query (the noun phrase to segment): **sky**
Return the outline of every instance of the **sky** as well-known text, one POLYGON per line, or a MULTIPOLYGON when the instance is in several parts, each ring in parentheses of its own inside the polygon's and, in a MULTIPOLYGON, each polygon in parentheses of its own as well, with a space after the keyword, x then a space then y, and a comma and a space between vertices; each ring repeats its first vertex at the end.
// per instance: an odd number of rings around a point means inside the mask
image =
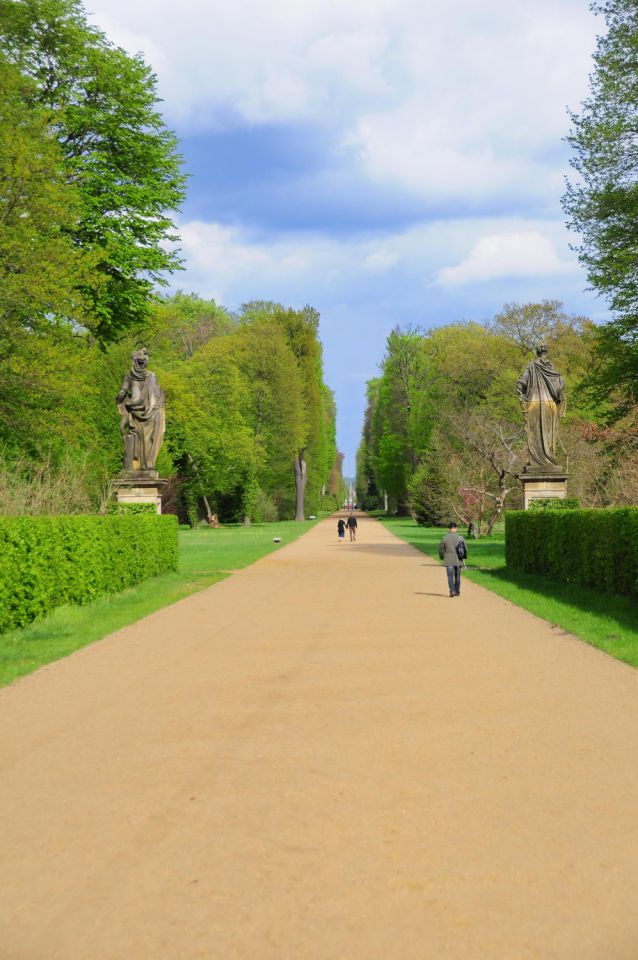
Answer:
POLYGON ((364 411, 366 381, 377 374, 388 334, 395 326, 427 328, 452 322, 490 319, 507 303, 560 299, 568 311, 603 321, 607 315, 604 303, 586 290, 586 277, 569 245, 577 239, 566 230, 560 201, 569 169, 569 109, 578 111, 587 91, 596 34, 605 27, 589 10, 587 0, 302 0, 152 0, 88 0, 89 18, 129 52, 141 52, 156 73, 166 124, 178 134, 189 180, 188 196, 178 220, 185 269, 171 278, 170 287, 209 296, 232 310, 252 299, 274 300, 296 308, 310 303, 320 311, 326 380, 337 395, 339 448, 346 454, 344 473, 353 476, 364 411))

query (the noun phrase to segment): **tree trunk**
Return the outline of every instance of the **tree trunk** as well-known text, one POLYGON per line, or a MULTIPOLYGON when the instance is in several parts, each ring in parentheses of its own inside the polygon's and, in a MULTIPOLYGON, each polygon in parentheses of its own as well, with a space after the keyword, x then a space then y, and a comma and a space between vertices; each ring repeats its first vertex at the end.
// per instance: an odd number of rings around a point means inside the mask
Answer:
POLYGON ((304 503, 304 497, 307 478, 307 469, 304 457, 305 450, 301 450, 294 460, 294 466, 296 493, 296 508, 295 521, 303 521, 305 518, 304 503))
POLYGON ((505 473, 501 472, 499 475, 499 496, 497 500, 494 512, 488 524, 488 535, 491 535, 494 526, 501 514, 503 509, 505 500, 508 492, 505 485, 505 473))
POLYGON ((388 511, 388 497, 387 492, 384 492, 384 511, 387 515, 388 511))

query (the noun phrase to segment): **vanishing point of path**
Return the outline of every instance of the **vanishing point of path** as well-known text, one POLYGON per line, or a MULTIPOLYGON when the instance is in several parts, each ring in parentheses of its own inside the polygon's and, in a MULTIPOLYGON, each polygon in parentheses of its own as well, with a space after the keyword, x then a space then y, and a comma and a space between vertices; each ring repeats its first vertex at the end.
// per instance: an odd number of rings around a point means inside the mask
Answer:
POLYGON ((0 960, 539 960, 635 960, 638 956, 638 673, 470 583, 459 600, 446 597, 444 570, 371 520, 360 521, 360 542, 337 544, 334 520, 322 522, 301 539, 248 569, 0 691, 0 960))

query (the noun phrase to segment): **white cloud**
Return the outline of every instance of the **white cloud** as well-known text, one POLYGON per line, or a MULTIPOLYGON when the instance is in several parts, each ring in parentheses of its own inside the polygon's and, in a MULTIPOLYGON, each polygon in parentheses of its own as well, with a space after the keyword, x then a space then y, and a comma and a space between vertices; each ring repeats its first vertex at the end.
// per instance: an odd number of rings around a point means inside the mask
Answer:
POLYGON ((364 264, 364 268, 373 273, 383 273, 393 268, 398 263, 399 259, 398 253, 388 250, 380 249, 369 254, 365 257, 364 264))
POLYGON ((455 286, 509 277, 548 277, 571 272, 578 268, 573 260, 561 261, 552 240, 538 231, 506 232, 480 236, 473 245, 467 257, 455 266, 442 268, 437 272, 436 282, 443 286, 455 286))
MULTIPOLYGON (((361 290, 372 285, 386 295, 399 286, 413 290, 416 300, 430 287, 454 288, 501 278, 552 278, 577 272, 576 258, 568 251, 564 227, 560 222, 507 219, 444 221, 418 226, 379 238, 330 238, 286 233, 275 238, 262 238, 242 228, 191 220, 181 225, 182 249, 187 261, 187 285, 230 306, 255 298, 268 298, 290 302, 326 302, 359 297, 361 290)), ((176 284, 184 286, 184 273, 175 276, 176 284)))
POLYGON ((423 166, 422 183, 429 183, 430 157, 447 148, 463 157, 452 162, 452 176, 464 164, 516 152, 517 146, 542 142, 547 136, 560 137, 566 129, 565 103, 576 107, 585 93, 596 22, 581 0, 536 0, 533 5, 502 0, 447 0, 349 0, 245 0, 232 4, 203 0, 154 0, 151 15, 146 0, 96 0, 92 19, 126 49, 143 51, 157 72, 169 119, 184 129, 215 129, 233 117, 249 123, 304 120, 330 123, 338 118, 360 148, 363 161, 373 174, 416 181, 415 167, 423 166))
POLYGON ((157 72, 169 120, 184 129, 216 129, 233 116, 251 124, 314 118, 333 114, 349 101, 353 91, 359 96, 376 95, 384 89, 383 58, 390 38, 384 24, 384 15, 391 7, 390 0, 352 0, 345 6, 338 0, 243 0, 239 4, 211 3, 206 0, 154 0, 151 17, 146 0, 98 0, 90 18, 116 42, 133 52, 143 51, 157 72))

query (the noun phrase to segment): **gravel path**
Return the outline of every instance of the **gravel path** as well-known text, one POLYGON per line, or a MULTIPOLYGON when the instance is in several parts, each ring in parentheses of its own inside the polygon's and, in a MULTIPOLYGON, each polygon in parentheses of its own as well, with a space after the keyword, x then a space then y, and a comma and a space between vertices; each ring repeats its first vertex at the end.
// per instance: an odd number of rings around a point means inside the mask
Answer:
POLYGON ((334 520, 322 522, 299 540, 226 580, 0 691, 0 960, 473 960, 635 960, 638 956, 638 673, 474 585, 465 582, 461 599, 449 599, 443 569, 371 520, 363 519, 357 544, 337 544, 334 520))

